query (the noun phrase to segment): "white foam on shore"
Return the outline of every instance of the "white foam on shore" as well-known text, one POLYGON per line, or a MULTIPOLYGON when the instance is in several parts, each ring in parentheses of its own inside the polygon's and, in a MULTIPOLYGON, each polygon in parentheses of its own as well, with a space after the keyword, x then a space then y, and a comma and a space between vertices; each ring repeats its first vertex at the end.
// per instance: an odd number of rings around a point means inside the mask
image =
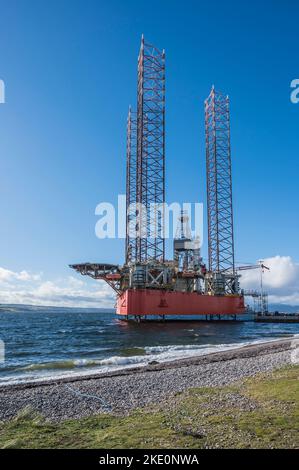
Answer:
MULTIPOLYGON (((182 345, 152 346, 143 348, 146 354, 133 356, 113 356, 102 359, 81 359, 67 360, 58 362, 33 364, 20 369, 18 375, 4 377, 0 379, 0 386, 30 382, 51 381, 64 378, 85 376, 110 372, 118 370, 144 366, 153 361, 161 363, 205 355, 217 352, 226 351, 240 348, 251 345, 279 341, 286 337, 277 338, 260 339, 252 341, 226 344, 182 345)), ((290 338, 299 338, 299 335, 291 335, 290 338)))

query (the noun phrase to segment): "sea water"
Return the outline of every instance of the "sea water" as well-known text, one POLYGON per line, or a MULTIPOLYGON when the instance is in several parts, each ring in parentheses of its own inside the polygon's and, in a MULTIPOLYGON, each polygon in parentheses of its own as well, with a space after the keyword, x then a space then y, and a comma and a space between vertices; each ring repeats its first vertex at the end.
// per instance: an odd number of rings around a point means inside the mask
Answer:
POLYGON ((4 361, 0 363, 0 384, 16 383, 26 381, 56 378, 72 375, 81 375, 107 372, 123 368, 141 366, 153 361, 162 362, 236 348, 244 345, 299 335, 299 324, 257 323, 250 321, 225 322, 211 321, 178 321, 127 323, 117 318, 115 314, 96 309, 59 308, 24 306, 0 307, 0 339, 5 345, 4 361))

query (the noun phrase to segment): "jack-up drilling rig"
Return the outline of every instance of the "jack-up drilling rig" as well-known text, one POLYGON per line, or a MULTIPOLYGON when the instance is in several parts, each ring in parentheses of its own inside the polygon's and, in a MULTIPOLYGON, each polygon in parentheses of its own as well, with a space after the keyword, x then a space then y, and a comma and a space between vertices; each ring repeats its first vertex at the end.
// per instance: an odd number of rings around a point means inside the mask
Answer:
POLYGON ((209 264, 208 268, 204 265, 200 250, 200 243, 198 239, 192 239, 188 224, 188 216, 182 211, 179 220, 179 227, 174 240, 174 260, 165 260, 164 212, 165 194, 165 53, 145 41, 142 37, 138 63, 137 111, 129 110, 127 126, 126 233, 125 263, 121 266, 109 264, 89 263, 71 265, 70 267, 82 274, 106 281, 116 292, 117 302, 116 312, 123 319, 135 318, 140 319, 148 316, 195 315, 218 316, 219 318, 232 317, 245 312, 244 297, 239 288, 239 276, 235 267, 234 252, 231 163, 230 140, 229 99, 213 88, 205 103, 207 189, 209 264))

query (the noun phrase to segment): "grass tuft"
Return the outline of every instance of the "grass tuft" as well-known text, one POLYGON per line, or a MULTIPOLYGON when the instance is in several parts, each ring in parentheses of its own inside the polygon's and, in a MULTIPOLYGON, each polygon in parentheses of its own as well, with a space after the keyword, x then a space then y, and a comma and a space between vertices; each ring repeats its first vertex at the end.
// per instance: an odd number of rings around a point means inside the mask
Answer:
POLYGON ((299 448, 299 380, 299 366, 291 366, 269 374, 264 374, 227 387, 203 388, 192 389, 175 395, 160 406, 153 406, 132 412, 128 415, 119 417, 107 414, 95 415, 91 417, 78 420, 70 420, 57 424, 48 422, 31 408, 27 407, 12 420, 0 423, 0 445, 2 449, 11 448, 149 448, 299 448))

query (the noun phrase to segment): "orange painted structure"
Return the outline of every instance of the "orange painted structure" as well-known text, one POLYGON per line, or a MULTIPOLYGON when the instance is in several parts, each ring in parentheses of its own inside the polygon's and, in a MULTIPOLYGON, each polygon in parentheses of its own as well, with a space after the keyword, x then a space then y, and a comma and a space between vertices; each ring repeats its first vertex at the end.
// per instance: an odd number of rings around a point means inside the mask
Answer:
POLYGON ((117 314, 124 317, 132 315, 136 316, 159 315, 233 315, 245 313, 244 297, 240 295, 228 295, 222 296, 202 294, 195 292, 189 292, 169 291, 161 289, 128 289, 120 294, 117 299, 117 314))

